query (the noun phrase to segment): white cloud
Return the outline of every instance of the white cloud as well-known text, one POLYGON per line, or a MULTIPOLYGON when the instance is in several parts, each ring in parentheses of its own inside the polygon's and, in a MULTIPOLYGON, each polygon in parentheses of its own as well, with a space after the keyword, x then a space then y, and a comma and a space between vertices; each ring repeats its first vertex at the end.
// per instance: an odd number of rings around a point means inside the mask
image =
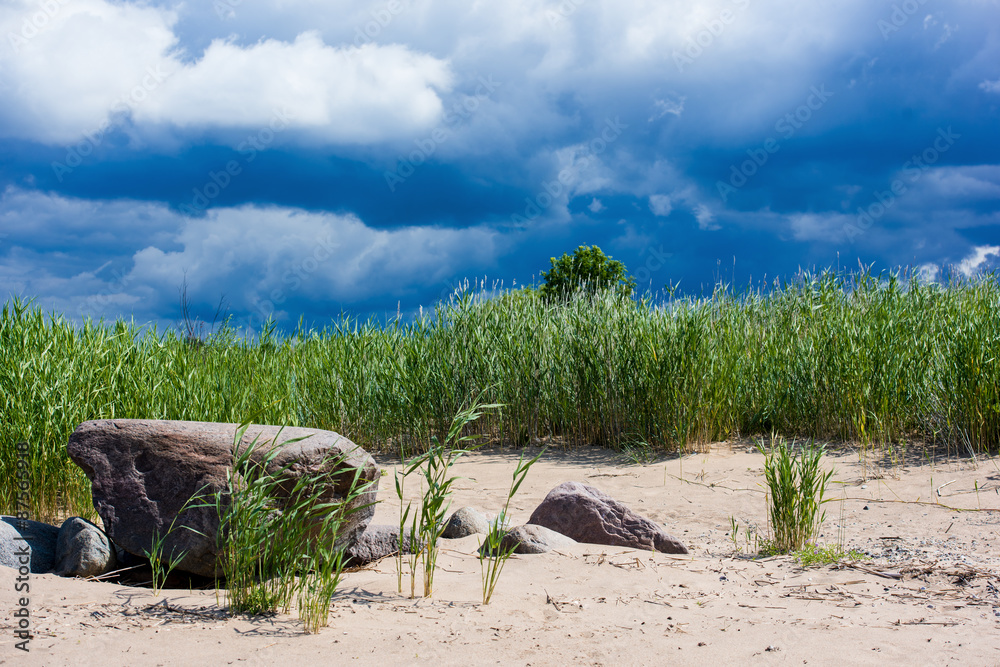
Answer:
POLYGON ((180 127, 251 127, 266 124, 278 108, 291 110, 292 126, 309 130, 311 135, 335 143, 364 143, 402 137, 427 129, 439 120, 443 107, 437 92, 451 89, 451 76, 446 63, 433 57, 416 53, 400 45, 335 48, 324 44, 317 32, 301 33, 292 44, 271 39, 246 48, 227 41, 213 41, 201 59, 192 66, 182 67, 164 84, 163 94, 136 108, 137 121, 170 124, 180 127))
POLYGON ((787 216, 795 240, 802 241, 818 241, 838 243, 844 241, 844 229, 846 225, 854 224, 855 220, 853 216, 837 213, 798 213, 787 216))
POLYGON ((931 283, 936 282, 941 272, 941 268, 938 264, 931 262, 920 265, 917 269, 916 273, 918 281, 925 283, 931 283))
POLYGON ((694 214, 697 220, 699 229, 706 231, 714 231, 720 229, 720 226, 714 222, 715 216, 707 206, 703 204, 699 204, 694 210, 694 214))
POLYGON ((649 207, 654 215, 664 217, 669 216, 672 211, 672 204, 669 196, 658 194, 654 194, 649 197, 649 207))
POLYGON ((936 50, 949 40, 953 35, 956 29, 953 29, 952 26, 947 23, 945 23, 942 31, 942 35, 935 44, 934 49, 936 50))
POLYGON ((602 204, 600 200, 596 198, 593 198, 592 202, 588 205, 588 209, 595 214, 605 210, 606 207, 602 204))
POLYGON ((171 53, 178 41, 172 29, 177 17, 174 12, 126 3, 114 4, 101 0, 75 0, 59 5, 53 12, 40 12, 40 3, 27 0, 17 0, 0 5, 0 33, 6 42, 0 49, 0 88, 5 102, 0 107, 0 134, 50 143, 68 143, 98 129, 118 103, 127 100, 147 76, 148 67, 172 72, 178 65, 171 53))
POLYGON ((986 92, 993 93, 1000 93, 1000 78, 995 81, 985 80, 980 83, 978 87, 986 92))
MULTIPOLYGON (((629 103, 627 90, 684 90, 687 98, 673 94, 654 100, 653 115, 680 114, 691 99, 699 99, 705 134, 717 133, 719 123, 759 135, 759 121, 785 112, 831 63, 841 63, 844 53, 863 51, 871 36, 855 28, 880 13, 864 0, 845 0, 833 6, 766 0, 708 0, 701 2, 632 0, 572 2, 572 12, 554 2, 470 3, 459 0, 323 3, 307 0, 239 4, 219 15, 211 2, 170 4, 174 8, 109 0, 50 0, 66 3, 17 54, 6 48, 0 54, 0 91, 17 93, 17 102, 0 111, 0 126, 7 135, 55 143, 70 142, 99 127, 114 102, 140 86, 150 66, 171 74, 133 113, 136 122, 212 132, 229 126, 259 128, 268 122, 276 106, 288 106, 308 136, 326 144, 411 140, 415 128, 429 131, 442 111, 442 97, 463 95, 480 74, 508 82, 489 113, 477 113, 474 147, 516 145, 517 140, 565 127, 566 116, 555 102, 569 96, 609 114, 629 103), (715 87, 744 101, 737 110, 730 105, 705 105, 715 87), (679 71, 672 56, 691 47, 699 51, 693 64, 679 71), (768 71, 769 86, 746 73, 768 71), (553 27, 548 17, 554 10, 566 15, 553 27)), ((7 0, 0 9, 0 34, 19 31, 25 16, 37 10, 37 0, 7 0)))
POLYGON ((11 233, 0 248, 0 283, 15 293, 37 295, 41 303, 72 316, 83 314, 116 316, 131 313, 142 320, 171 309, 177 302, 177 288, 186 279, 190 296, 212 306, 222 294, 237 312, 251 312, 262 318, 273 309, 280 318, 285 305, 296 301, 317 304, 358 304, 377 296, 405 296, 417 290, 444 286, 454 274, 490 265, 505 243, 494 230, 483 227, 456 229, 427 226, 400 227, 386 230, 369 227, 356 216, 308 212, 292 208, 247 206, 211 209, 203 218, 187 218, 160 205, 126 201, 97 202, 50 196, 38 192, 9 189, 0 200, 0 220, 11 233), (32 238, 67 238, 67 250, 32 251, 32 238), (127 246, 109 244, 108 239, 127 232, 128 227, 144 227, 146 234, 130 238, 127 246))
POLYGON ((302 32, 292 41, 268 39, 246 47, 227 40, 213 40, 199 59, 188 59, 177 49, 176 14, 170 10, 102 0, 74 0, 55 9, 40 28, 32 28, 31 17, 38 12, 38 3, 21 0, 0 7, 0 34, 14 36, 9 47, 0 49, 0 89, 5 101, 0 111, 0 134, 55 144, 72 143, 101 128, 115 111, 128 113, 137 125, 161 125, 183 129, 256 128, 267 125, 277 109, 289 109, 295 127, 306 131, 311 138, 330 143, 360 143, 396 139, 431 128, 443 111, 439 92, 451 90, 452 76, 447 61, 396 44, 337 47, 325 44, 317 32, 302 32))
POLYGON ((993 246, 986 245, 974 247, 972 253, 960 262, 957 268, 959 272, 968 277, 970 277, 986 267, 988 258, 992 256, 996 257, 1000 257, 1000 246, 993 246))
POLYGON ((934 197, 938 199, 945 198, 960 203, 968 204, 977 201, 1000 200, 1000 165, 980 165, 932 168, 926 172, 922 186, 934 197))
POLYGON ((649 118, 649 122, 659 119, 668 114, 672 114, 678 117, 680 117, 684 109, 684 104, 687 97, 681 96, 676 99, 658 100, 654 101, 654 114, 649 118))
POLYGON ((430 227, 402 227, 389 230, 371 229, 355 216, 305 212, 294 209, 274 207, 261 208, 250 206, 213 210, 203 219, 185 219, 174 241, 182 248, 165 251, 151 245, 135 253, 132 277, 143 283, 175 282, 186 272, 191 287, 205 289, 222 283, 242 285, 241 305, 251 304, 281 290, 287 299, 295 293, 311 299, 357 301, 415 284, 431 285, 446 280, 458 265, 469 266, 489 263, 493 257, 495 232, 483 228, 453 229, 430 227))

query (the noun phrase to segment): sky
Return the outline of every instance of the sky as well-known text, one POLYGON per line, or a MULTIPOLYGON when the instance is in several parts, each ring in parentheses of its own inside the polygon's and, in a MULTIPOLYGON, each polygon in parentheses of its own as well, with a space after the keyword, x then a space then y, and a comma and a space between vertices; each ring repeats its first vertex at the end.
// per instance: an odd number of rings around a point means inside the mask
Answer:
POLYGON ((908 268, 930 281, 950 270, 971 276, 1000 266, 1000 1, 996 0, 540 0, 485 3, 466 0, 207 0, 195 2, 80 0, 3 0, 0 9, 0 301, 17 295, 78 322, 88 317, 176 325, 184 290, 192 317, 211 321, 221 301, 237 326, 254 330, 269 316, 286 328, 304 320, 320 326, 343 314, 382 318, 429 307, 467 281, 515 287, 539 281, 551 258, 589 244, 624 262, 643 290, 675 285, 688 294, 707 292, 718 279, 744 284, 833 267, 908 268))

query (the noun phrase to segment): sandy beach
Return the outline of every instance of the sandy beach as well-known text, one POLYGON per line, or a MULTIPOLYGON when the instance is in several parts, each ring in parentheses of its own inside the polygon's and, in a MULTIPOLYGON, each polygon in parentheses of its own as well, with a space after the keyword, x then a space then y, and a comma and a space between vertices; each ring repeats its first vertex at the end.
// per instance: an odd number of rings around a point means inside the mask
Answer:
MULTIPOLYGON (((646 664, 1000 664, 1000 468, 995 460, 911 449, 907 458, 876 462, 847 447, 824 459, 836 468, 820 542, 865 551, 867 559, 850 564, 804 568, 789 556, 748 559, 747 526, 767 530, 762 457, 748 442, 715 444, 708 452, 638 464, 617 453, 595 448, 549 451, 532 469, 511 507, 514 523, 523 522, 552 487, 570 479, 594 485, 659 523, 690 547, 691 555, 677 556, 586 544, 541 555, 514 556, 508 563, 490 606, 482 606, 477 536, 444 542, 432 599, 412 599, 397 592, 395 559, 389 558, 346 574, 333 603, 329 626, 316 635, 305 634, 295 614, 258 617, 227 616, 215 590, 165 590, 155 597, 149 589, 33 575, 30 604, 35 630, 29 654, 15 649, 11 631, 15 601, 12 570, 0 571, 0 606, 4 614, 0 665, 306 665, 355 660, 359 664, 641 665, 646 664), (741 528, 732 540, 732 518, 741 528)), ((489 449, 464 457, 453 470, 460 476, 451 509, 469 505, 492 514, 501 509, 519 453, 489 449)), ((375 523, 396 523, 399 509, 392 486, 392 459, 379 459, 390 473, 382 479, 375 523)))

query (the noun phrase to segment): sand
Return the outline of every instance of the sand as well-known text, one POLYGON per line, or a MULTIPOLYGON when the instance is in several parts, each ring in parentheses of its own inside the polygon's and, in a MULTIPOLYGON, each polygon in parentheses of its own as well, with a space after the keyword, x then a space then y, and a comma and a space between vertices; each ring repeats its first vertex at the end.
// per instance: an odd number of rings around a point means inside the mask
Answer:
MULTIPOLYGON (((12 570, 0 571, 0 603, 5 625, 0 640, 0 665, 126 665, 497 664, 511 665, 782 664, 1000 664, 1000 469, 996 461, 912 450, 908 458, 875 465, 848 447, 826 459, 836 470, 821 541, 866 551, 874 557, 856 565, 803 568, 787 555, 759 560, 747 559, 746 526, 766 527, 762 456, 745 443, 721 443, 705 453, 635 465, 617 453, 595 448, 548 452, 532 470, 512 505, 513 520, 523 522, 546 493, 560 482, 574 480, 596 486, 661 524, 690 547, 689 557, 583 544, 548 554, 517 556, 509 560, 491 604, 483 607, 476 536, 444 543, 432 599, 412 599, 397 593, 395 561, 391 558, 346 574, 333 603, 329 626, 316 635, 304 634, 295 614, 259 618, 227 616, 215 591, 166 590, 156 597, 148 589, 33 575, 30 608, 36 625, 29 653, 16 650, 11 632, 15 599, 12 570), (735 544, 731 538, 731 517, 741 525, 735 544)), ((518 455, 494 450, 466 456, 454 470, 465 478, 457 484, 452 509, 470 505, 492 513, 501 508, 518 455)), ((375 523, 394 523, 398 512, 391 476, 383 477, 375 523)))

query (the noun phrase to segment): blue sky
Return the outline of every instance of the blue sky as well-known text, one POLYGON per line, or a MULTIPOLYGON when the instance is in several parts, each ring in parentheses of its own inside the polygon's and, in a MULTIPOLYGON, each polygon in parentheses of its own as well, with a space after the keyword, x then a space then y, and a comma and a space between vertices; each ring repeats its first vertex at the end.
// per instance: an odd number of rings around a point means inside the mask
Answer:
POLYGON ((268 314, 291 326, 302 316, 317 325, 345 311, 364 317, 428 306, 466 279, 529 284, 555 255, 589 243, 625 262, 642 287, 658 290, 670 282, 696 294, 720 277, 742 283, 831 266, 912 267, 931 280, 948 266, 968 275, 997 267, 1000 256, 1000 3, 995 0, 820 0, 808 3, 771 0, 548 0, 488 3, 423 0, 330 3, 324 0, 215 0, 198 3, 7 0, 0 16, 0 292, 25 296, 72 319, 123 316, 170 326, 179 318, 179 287, 186 282, 193 315, 210 320, 223 296, 238 326, 255 328, 268 314))

